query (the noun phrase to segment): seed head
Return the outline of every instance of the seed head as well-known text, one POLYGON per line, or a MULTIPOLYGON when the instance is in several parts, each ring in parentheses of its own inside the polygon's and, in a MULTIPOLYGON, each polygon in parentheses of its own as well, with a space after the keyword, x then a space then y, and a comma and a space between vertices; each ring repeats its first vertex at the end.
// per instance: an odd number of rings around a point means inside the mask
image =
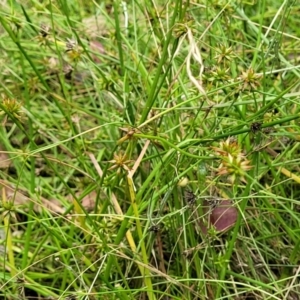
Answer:
POLYGON ((225 175, 229 176, 229 180, 233 183, 239 178, 243 181, 246 181, 244 177, 247 171, 251 169, 250 161, 246 159, 245 155, 242 152, 240 147, 236 141, 232 141, 229 137, 225 142, 220 142, 220 147, 212 147, 215 151, 217 155, 219 155, 221 159, 221 163, 218 168, 218 175, 225 175))
POLYGON ((16 99, 4 98, 2 102, 3 107, 6 113, 12 115, 12 116, 20 121, 22 120, 23 116, 22 107, 22 103, 18 102, 16 99))

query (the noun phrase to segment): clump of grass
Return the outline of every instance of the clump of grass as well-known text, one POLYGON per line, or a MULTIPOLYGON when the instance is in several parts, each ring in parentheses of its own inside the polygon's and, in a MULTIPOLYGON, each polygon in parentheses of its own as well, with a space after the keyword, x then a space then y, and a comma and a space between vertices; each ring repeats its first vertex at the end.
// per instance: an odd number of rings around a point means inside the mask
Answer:
POLYGON ((299 296, 299 194, 298 189, 299 91, 297 10, 300 6, 294 1, 252 1, 202 1, 195 3, 176 1, 171 3, 108 1, 102 4, 59 1, 44 3, 29 1, 24 4, 6 3, 0 15, 1 55, 0 107, 2 120, 0 153, 1 217, 3 221, 0 231, 1 249, 0 294, 7 299, 147 299, 295 299, 299 296), (221 230, 220 221, 232 217, 231 225, 221 230))

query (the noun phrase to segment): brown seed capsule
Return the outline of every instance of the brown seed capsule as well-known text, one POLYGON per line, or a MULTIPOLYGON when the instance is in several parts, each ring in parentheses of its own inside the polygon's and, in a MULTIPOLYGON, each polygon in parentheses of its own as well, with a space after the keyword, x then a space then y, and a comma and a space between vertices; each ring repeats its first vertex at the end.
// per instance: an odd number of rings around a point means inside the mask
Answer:
POLYGON ((260 131, 261 131, 262 123, 260 122, 255 122, 250 125, 250 129, 252 133, 256 133, 260 131))
POLYGON ((39 32, 42 37, 45 38, 49 35, 50 30, 50 26, 47 25, 43 23, 40 25, 40 30, 39 32))
POLYGON ((188 190, 186 191, 185 191, 184 195, 185 201, 186 201, 188 205, 193 205, 196 201, 196 196, 192 191, 188 190))
POLYGON ((75 47, 76 49, 77 44, 75 40, 69 39, 67 39, 66 46, 66 52, 68 52, 74 50, 75 47))

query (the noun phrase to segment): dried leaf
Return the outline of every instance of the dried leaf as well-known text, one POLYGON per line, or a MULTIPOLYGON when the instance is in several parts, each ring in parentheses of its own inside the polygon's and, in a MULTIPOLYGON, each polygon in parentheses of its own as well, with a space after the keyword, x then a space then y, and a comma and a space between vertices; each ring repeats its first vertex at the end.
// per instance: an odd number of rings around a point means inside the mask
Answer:
POLYGON ((3 180, 0 180, 0 192, 2 195, 4 189, 6 196, 7 200, 13 201, 14 205, 18 206, 21 205, 29 205, 30 202, 34 202, 35 204, 33 207, 35 212, 41 213, 43 209, 47 209, 52 213, 63 214, 65 211, 61 204, 58 200, 48 200, 40 196, 38 200, 34 198, 29 196, 29 194, 25 191, 19 188, 16 189, 12 184, 7 181, 3 180))
POLYGON ((203 222, 199 223, 202 230, 205 235, 209 229, 210 229, 213 225, 217 232, 224 232, 228 230, 235 225, 235 224, 237 220, 238 212, 236 207, 234 206, 232 201, 228 199, 224 199, 217 205, 213 208, 210 208, 208 201, 204 200, 204 208, 203 210, 204 214, 208 213, 208 218, 207 227, 203 222), (211 209, 211 212, 208 211, 211 209))
POLYGON ((2 146, 0 146, 0 169, 4 169, 8 168, 11 164, 11 160, 8 154, 4 150, 2 146))
MULTIPOLYGON (((90 47, 93 52, 98 53, 101 55, 105 54, 105 50, 103 44, 95 40, 92 41, 90 41, 90 47)), ((93 54, 92 53, 92 57, 95 63, 100 63, 101 61, 97 55, 93 54)))
MULTIPOLYGON (((97 196, 97 192, 96 191, 92 191, 92 192, 83 197, 81 200, 81 192, 77 192, 76 195, 76 197, 80 199, 82 205, 85 210, 88 211, 88 212, 93 210, 95 206, 95 200, 97 196)), ((66 197, 70 203, 73 203, 75 201, 72 195, 69 195, 66 197)))

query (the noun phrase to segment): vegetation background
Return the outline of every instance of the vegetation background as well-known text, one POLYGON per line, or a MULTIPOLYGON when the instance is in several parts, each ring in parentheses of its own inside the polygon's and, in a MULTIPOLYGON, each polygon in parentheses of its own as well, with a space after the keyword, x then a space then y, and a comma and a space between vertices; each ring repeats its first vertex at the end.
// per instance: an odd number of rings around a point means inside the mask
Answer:
POLYGON ((300 238, 299 157, 300 79, 300 2, 295 0, 162 1, 158 0, 116 1, 51 0, 47 1, 2 1, 0 15, 0 77, 1 138, 0 149, 1 221, 0 234, 0 299, 202 299, 277 299, 300 300, 300 238))

